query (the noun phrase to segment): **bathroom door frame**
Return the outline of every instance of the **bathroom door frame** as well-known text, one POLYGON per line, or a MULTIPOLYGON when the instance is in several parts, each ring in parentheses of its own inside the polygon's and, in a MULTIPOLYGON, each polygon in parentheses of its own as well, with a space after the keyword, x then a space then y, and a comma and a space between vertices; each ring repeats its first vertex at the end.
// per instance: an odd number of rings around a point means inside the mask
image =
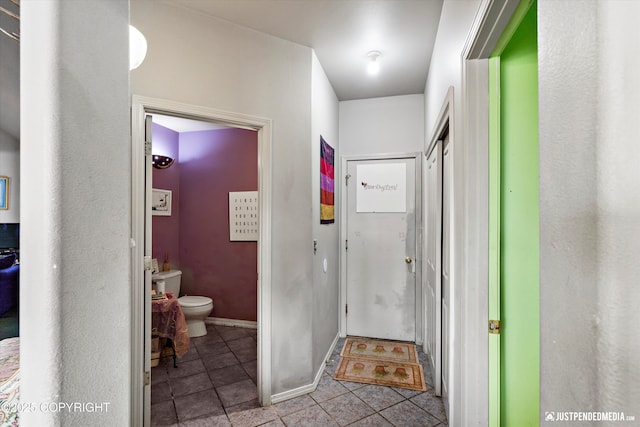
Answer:
POLYGON ((145 323, 150 323, 150 302, 147 297, 151 290, 150 253, 145 253, 145 239, 149 231, 146 226, 148 222, 146 208, 147 188, 151 167, 151 154, 145 154, 145 115, 150 114, 160 114, 220 124, 226 126, 258 131, 258 182, 259 204, 258 271, 258 314, 257 390, 260 404, 265 407, 271 404, 271 252, 272 178, 272 123, 271 119, 148 97, 132 95, 132 189, 132 230, 131 245, 132 273, 131 308, 132 322, 132 370, 132 425, 150 425, 150 334, 145 333, 145 323))

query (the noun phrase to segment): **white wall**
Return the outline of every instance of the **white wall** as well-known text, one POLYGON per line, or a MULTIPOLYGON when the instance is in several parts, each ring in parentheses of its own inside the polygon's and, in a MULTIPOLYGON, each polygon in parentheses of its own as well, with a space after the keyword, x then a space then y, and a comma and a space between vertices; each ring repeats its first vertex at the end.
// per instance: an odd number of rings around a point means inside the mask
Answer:
MULTIPOLYGON (((1 129, 0 130, 0 175, 10 177, 9 206, 9 210, 0 210, 0 223, 20 223, 20 145, 19 141, 1 129)), ((19 105, 15 105, 14 108, 19 109, 19 105)), ((6 106, 2 104, 2 110, 6 106)), ((6 108, 12 108, 8 104, 6 108)), ((13 60, 18 60, 18 57, 13 60)))
POLYGON ((21 280, 20 303, 21 367, 20 402, 33 405, 32 409, 21 413, 20 426, 69 425, 120 426, 129 425, 131 356, 130 333, 130 243, 131 181, 128 49, 128 1, 92 1, 78 2, 22 2, 21 13, 21 202, 21 280), (100 412, 42 410, 41 404, 107 402, 109 406, 100 412))
POLYGON ((339 118, 340 122, 340 156, 354 155, 396 153, 408 153, 424 151, 424 98, 423 94, 344 101, 340 102, 339 118))
MULTIPOLYGON (((340 145, 338 137, 339 105, 337 97, 323 69, 314 52, 312 52, 312 86, 311 91, 312 113, 311 140, 311 181, 313 238, 318 240, 318 251, 313 257, 313 364, 314 374, 324 370, 324 361, 330 347, 338 333, 339 283, 339 231, 338 204, 335 205, 335 223, 322 225, 320 221, 320 136, 334 148, 334 157, 335 177, 339 176, 339 153, 340 145), (323 259, 327 259, 327 272, 323 271, 323 259)), ((335 187, 334 200, 339 200, 341 188, 336 181, 335 187)))
POLYGON ((312 56, 311 49, 214 18, 201 15, 168 3, 146 0, 132 0, 131 5, 131 22, 146 36, 149 48, 145 62, 132 73, 132 93, 141 95, 273 119, 272 207, 272 394, 277 394, 312 383, 315 369, 312 365, 313 341, 312 315, 313 311, 312 203, 310 162, 312 158, 311 129, 312 56))
MULTIPOLYGON (((640 112, 640 58, 632 52, 638 51, 640 3, 627 1, 579 2, 568 0, 538 0, 539 73, 540 259, 541 413, 548 411, 579 410, 624 411, 626 415, 635 415, 635 425, 640 425, 640 358, 640 339, 636 329, 640 323, 640 293, 638 289, 640 241, 640 168, 639 122, 640 112)), ((566 425, 583 425, 578 422, 566 425)))
POLYGON ((452 247, 453 255, 451 261, 453 265, 451 281, 452 285, 453 303, 451 311, 451 346, 450 352, 449 425, 462 425, 461 414, 462 409, 460 403, 463 399, 461 371, 461 353, 465 347, 461 340, 461 308, 463 307, 465 290, 463 288, 465 245, 465 216, 466 212, 464 204, 465 178, 465 151, 462 128, 462 52, 481 0, 445 0, 442 11, 425 89, 425 129, 427 142, 432 138, 437 119, 450 85, 454 90, 453 113, 453 126, 449 129, 453 134, 452 148, 453 160, 453 218, 451 235, 454 239, 452 247))
POLYGON ((436 120, 446 96, 449 86, 454 86, 455 106, 458 117, 462 109, 461 102, 462 50, 471 28, 472 23, 480 4, 480 0, 444 0, 437 36, 425 88, 425 129, 427 140, 432 136, 436 120))

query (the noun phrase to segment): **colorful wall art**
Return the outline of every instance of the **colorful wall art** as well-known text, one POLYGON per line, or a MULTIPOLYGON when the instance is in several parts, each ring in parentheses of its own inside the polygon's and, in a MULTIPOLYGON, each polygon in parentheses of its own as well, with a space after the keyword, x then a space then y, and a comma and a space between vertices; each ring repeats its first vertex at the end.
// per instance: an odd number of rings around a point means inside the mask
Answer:
POLYGON ((320 220, 321 224, 331 224, 335 222, 334 203, 334 149, 320 136, 320 193, 321 191, 320 198, 320 220))

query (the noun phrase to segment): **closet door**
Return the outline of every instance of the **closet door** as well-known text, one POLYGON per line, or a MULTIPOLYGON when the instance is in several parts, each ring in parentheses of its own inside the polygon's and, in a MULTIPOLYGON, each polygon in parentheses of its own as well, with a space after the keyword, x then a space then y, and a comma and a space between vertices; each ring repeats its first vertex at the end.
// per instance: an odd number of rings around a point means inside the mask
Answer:
POLYGON ((441 284, 442 276, 441 270, 442 264, 442 150, 443 142, 439 140, 427 157, 426 184, 426 233, 425 237, 426 243, 426 325, 427 335, 426 346, 430 364, 433 372, 434 387, 437 395, 441 395, 442 391, 441 387, 442 369, 441 363, 442 347, 442 288, 441 284))

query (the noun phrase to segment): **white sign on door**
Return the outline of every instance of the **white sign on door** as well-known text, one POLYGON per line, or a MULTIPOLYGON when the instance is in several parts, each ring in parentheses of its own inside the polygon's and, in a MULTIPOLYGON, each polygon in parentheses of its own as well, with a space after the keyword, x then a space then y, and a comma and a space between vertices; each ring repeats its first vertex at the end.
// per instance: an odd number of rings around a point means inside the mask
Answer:
POLYGON ((406 212, 406 163, 383 163, 381 164, 358 164, 356 171, 357 188, 356 197, 356 212, 361 213, 388 212, 406 212))

